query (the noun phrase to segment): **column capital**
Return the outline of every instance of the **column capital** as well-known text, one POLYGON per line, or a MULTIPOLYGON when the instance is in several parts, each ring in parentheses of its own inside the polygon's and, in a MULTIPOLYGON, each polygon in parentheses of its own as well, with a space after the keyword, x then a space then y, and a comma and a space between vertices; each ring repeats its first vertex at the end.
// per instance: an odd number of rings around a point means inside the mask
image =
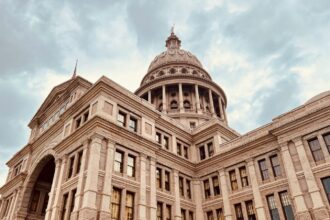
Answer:
POLYGON ((141 153, 139 154, 141 159, 142 159, 146 160, 148 156, 144 153, 143 152, 139 152, 141 153))
POLYGON ((303 142, 301 137, 297 137, 291 140, 294 142, 294 143, 296 147, 300 145, 303 145, 303 142))
POLYGON ((156 157, 152 156, 148 156, 148 157, 151 162, 155 162, 155 164, 157 160, 156 157))
POLYGON ((247 166, 254 166, 254 159, 253 158, 249 158, 244 161, 247 163, 247 166))
POLYGON ((95 132, 96 133, 92 133, 89 137, 92 143, 99 142, 97 143, 101 143, 103 141, 101 140, 106 140, 107 138, 103 135, 99 133, 95 132))

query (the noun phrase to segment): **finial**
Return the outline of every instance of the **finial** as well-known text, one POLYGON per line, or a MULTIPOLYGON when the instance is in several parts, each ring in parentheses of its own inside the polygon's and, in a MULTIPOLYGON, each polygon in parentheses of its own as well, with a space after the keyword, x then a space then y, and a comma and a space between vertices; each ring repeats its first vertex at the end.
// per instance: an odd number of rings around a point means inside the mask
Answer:
POLYGON ((76 74, 77 68, 78 59, 77 58, 74 70, 72 77, 73 78, 71 79, 76 78, 76 74))
POLYGON ((174 30, 175 24, 173 24, 173 26, 171 28, 171 34, 174 34, 174 30))

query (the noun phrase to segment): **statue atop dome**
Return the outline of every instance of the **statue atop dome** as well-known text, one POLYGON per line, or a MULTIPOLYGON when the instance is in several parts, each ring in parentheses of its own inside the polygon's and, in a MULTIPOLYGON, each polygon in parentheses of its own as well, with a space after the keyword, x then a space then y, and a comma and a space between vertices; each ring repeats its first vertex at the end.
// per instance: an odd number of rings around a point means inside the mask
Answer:
POLYGON ((175 35, 174 30, 174 24, 171 29, 171 33, 169 37, 167 38, 166 42, 166 46, 168 50, 173 49, 180 49, 181 44, 181 40, 175 35))

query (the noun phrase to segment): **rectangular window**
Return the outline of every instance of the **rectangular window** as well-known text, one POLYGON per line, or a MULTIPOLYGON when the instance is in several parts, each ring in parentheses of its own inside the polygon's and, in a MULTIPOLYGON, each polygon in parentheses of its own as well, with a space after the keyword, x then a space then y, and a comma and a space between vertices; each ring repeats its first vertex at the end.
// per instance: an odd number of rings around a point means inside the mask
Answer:
POLYGON ((281 176, 281 170, 278 156, 276 155, 274 155, 270 157, 270 161, 271 161, 272 168, 274 175, 274 177, 278 177, 281 176))
POLYGON ((311 140, 309 140, 308 143, 313 156, 315 162, 319 161, 324 160, 324 157, 321 147, 317 138, 311 140))
POLYGON ((179 143, 177 143, 177 154, 180 156, 182 156, 182 145, 179 143))
POLYGON ((267 166, 266 161, 267 160, 263 159, 258 161, 261 174, 262 180, 268 180, 269 178, 268 170, 267 166))
POLYGON ((330 152, 330 133, 323 135, 324 140, 327 147, 329 154, 330 152))
POLYGON ((116 220, 120 220, 120 212, 121 196, 121 190, 117 188, 114 187, 112 191, 111 206, 111 218, 116 220))
POLYGON ((8 214, 9 208, 11 204, 12 197, 9 197, 9 198, 5 200, 5 204, 4 205, 2 217, 6 217, 8 214))
POLYGON ((117 120, 118 124, 123 127, 127 126, 126 125, 126 114, 120 111, 118 113, 117 120))
POLYGON ((184 193, 183 178, 181 177, 179 177, 179 188, 180 194, 183 198, 184 197, 184 193))
POLYGON ((247 187, 249 185, 247 173, 246 168, 245 166, 241 167, 240 166, 239 171, 242 184, 242 187, 247 187))
POLYGON ((244 220, 244 218, 241 205, 239 202, 238 204, 236 204, 234 205, 236 217, 237 220, 244 220))
POLYGON ((206 214, 207 216, 207 220, 214 220, 213 216, 213 212, 212 211, 208 211, 206 214))
POLYGON ((217 217, 216 219, 219 220, 225 220, 224 214, 222 209, 221 208, 217 208, 219 209, 216 209, 216 213, 217 217))
POLYGON ((325 177, 327 178, 324 178, 323 177, 322 182, 324 189, 325 192, 329 203, 330 205, 330 177, 325 177))
POLYGON ((169 150, 169 138, 166 136, 164 136, 163 141, 163 145, 165 149, 169 150))
POLYGON ((189 158, 188 151, 188 147, 186 146, 184 146, 183 149, 184 152, 183 153, 185 158, 188 159, 189 158))
POLYGON ((126 195, 126 202, 125 219, 128 220, 133 220, 134 218, 134 193, 130 192, 127 192, 126 195))
POLYGON ((238 188, 237 180, 235 170, 231 170, 233 171, 229 171, 229 175, 231 184, 231 187, 233 191, 237 190, 238 188))
POLYGON ((189 220, 194 220, 194 213, 191 211, 189 211, 189 220))
POLYGON ((190 180, 187 180, 186 178, 186 184, 187 198, 191 199, 191 185, 190 180))
POLYGON ((288 193, 286 192, 288 191, 284 191, 279 193, 280 198, 283 211, 284 211, 285 217, 286 220, 294 220, 294 216, 291 204, 288 193))
POLYGON ((274 195, 269 195, 265 198, 267 198, 267 202, 268 204, 269 210, 271 217, 272 220, 280 220, 279 214, 278 211, 276 204, 275 198, 274 195))
POLYGON ((77 175, 79 173, 81 168, 82 160, 83 151, 80 151, 78 154, 77 168, 76 171, 77 175))
POLYGON ((128 155, 127 162, 127 175, 131 177, 135 177, 135 157, 131 155, 128 155))
POLYGON ((157 220, 163 220, 163 204, 161 202, 157 202, 157 220))
POLYGON ((165 220, 171 220, 172 213, 171 210, 171 205, 166 205, 166 207, 165 220))
POLYGON ((158 132, 156 132, 156 134, 155 139, 157 143, 161 144, 161 134, 158 132))
POLYGON ((205 149, 204 146, 203 146, 199 147, 200 160, 204 160, 206 157, 205 153, 205 149))
POLYGON ((182 220, 186 220, 186 210, 185 209, 181 209, 181 218, 182 220))
POLYGON ((204 180, 204 186, 205 198, 208 199, 211 195, 210 186, 208 178, 207 180, 204 180))
POLYGON ((33 191, 31 202, 30 205, 30 210, 31 212, 35 212, 37 211, 38 203, 39 203, 40 191, 36 190, 33 191))
POLYGON ((208 151, 209 155, 209 157, 213 156, 214 152, 213 143, 211 142, 207 144, 208 151))
POLYGON ((248 216, 248 220, 256 220, 255 210, 254 209, 253 202, 254 201, 250 200, 245 202, 247 215, 248 216))
POLYGON ((129 129, 134 132, 137 132, 137 119, 136 119, 132 117, 130 117, 129 125, 129 129))
POLYGON ((165 171, 165 190, 170 191, 170 173, 167 171, 165 171))
POLYGON ((77 190, 75 189, 73 190, 72 190, 71 194, 72 192, 72 197, 70 207, 69 211, 70 209, 70 212, 71 214, 73 210, 75 205, 75 198, 77 190))
POLYGON ((123 161, 124 153, 120 151, 116 150, 115 155, 114 170, 117 172, 123 173, 123 161))
POLYGON ((159 168, 157 168, 156 171, 156 176, 157 188, 161 189, 162 187, 162 170, 159 168))
POLYGON ((214 193, 215 196, 220 195, 220 186, 218 176, 214 176, 213 178, 212 176, 212 181, 213 185, 214 193))
POLYGON ((69 165, 68 174, 68 179, 72 177, 73 174, 74 160, 75 159, 74 156, 71 156, 69 160, 69 164, 67 165, 69 165))
POLYGON ((61 216, 61 220, 64 220, 65 218, 67 210, 68 212, 67 207, 68 197, 68 193, 67 193, 63 195, 62 208, 61 216))

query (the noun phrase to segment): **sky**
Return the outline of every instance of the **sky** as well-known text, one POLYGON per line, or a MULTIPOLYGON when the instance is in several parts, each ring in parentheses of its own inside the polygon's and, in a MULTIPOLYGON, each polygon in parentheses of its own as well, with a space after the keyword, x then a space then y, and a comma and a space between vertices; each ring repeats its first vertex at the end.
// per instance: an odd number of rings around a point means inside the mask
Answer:
POLYGON ((30 130, 27 125, 53 87, 71 77, 76 59, 78 59, 78 74, 94 83, 103 74, 133 92, 137 89, 150 63, 155 56, 165 50, 165 41, 170 32, 171 27, 175 24, 175 32, 182 42, 182 48, 196 55, 213 78, 224 90, 228 100, 227 113, 230 126, 242 134, 270 122, 276 116, 303 104, 311 97, 329 89, 330 73, 330 0, 281 0, 277 1, 263 0, 193 0, 178 0, 174 1, 162 0, 96 0, 92 1, 80 0, 65 1, 51 0, 46 1, 28 0, 24 1, 12 0, 0 0, 0 186, 4 183, 7 173, 6 162, 27 143, 30 130))

